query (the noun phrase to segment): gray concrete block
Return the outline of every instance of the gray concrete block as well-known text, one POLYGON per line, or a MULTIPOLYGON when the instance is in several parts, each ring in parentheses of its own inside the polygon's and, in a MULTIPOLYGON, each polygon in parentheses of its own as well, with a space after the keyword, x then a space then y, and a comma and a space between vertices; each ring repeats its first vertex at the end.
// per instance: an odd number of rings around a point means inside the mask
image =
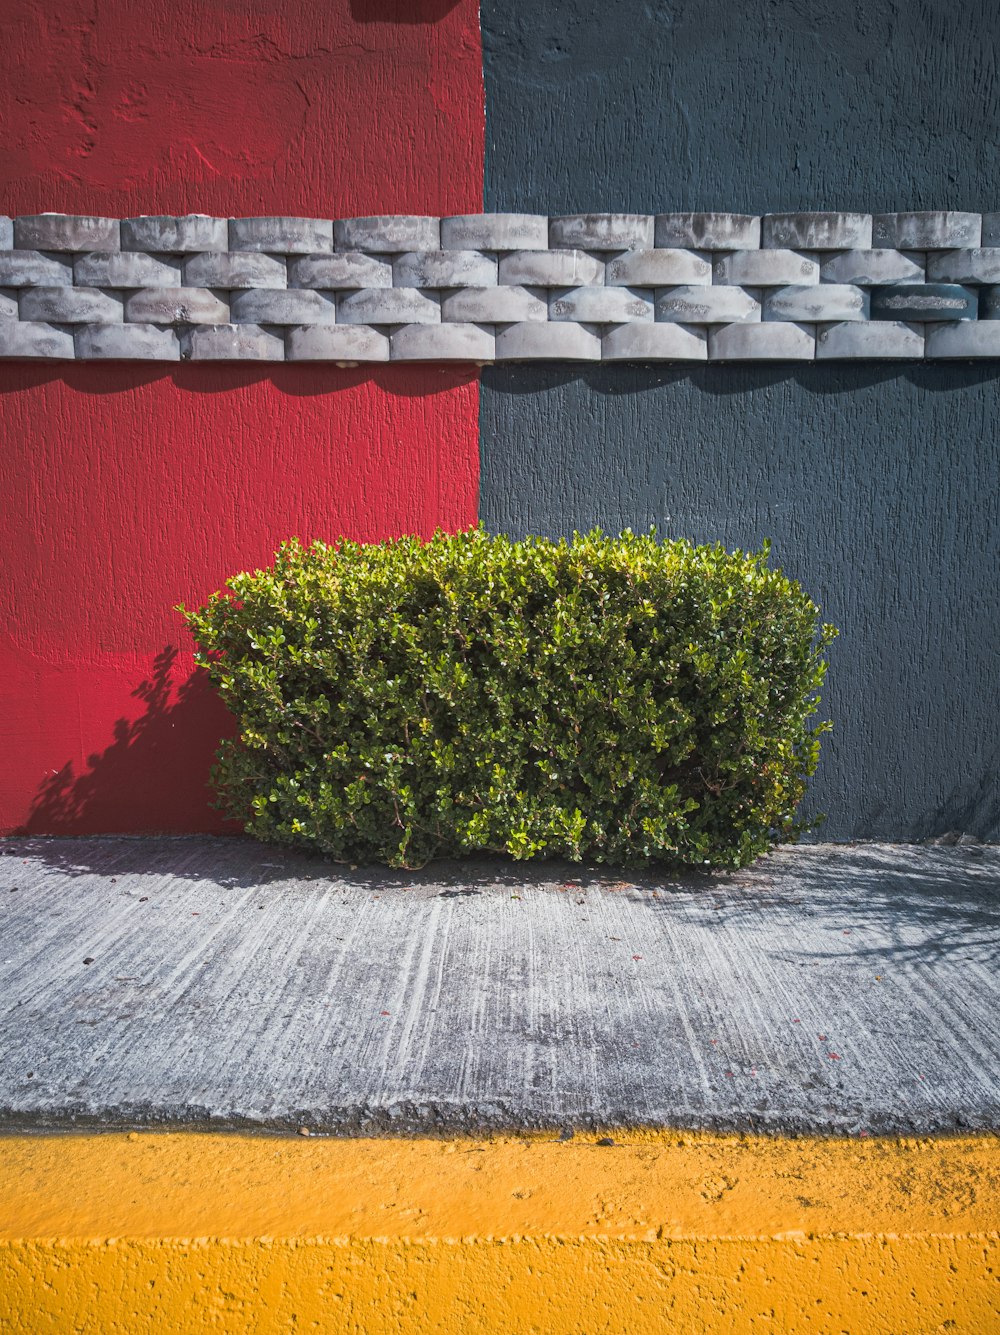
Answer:
POLYGON ((124 308, 125 320, 152 325, 195 324, 227 324, 230 319, 229 303, 210 290, 202 288, 174 286, 141 289, 126 296, 124 308))
POLYGON ((857 359, 884 360, 921 358, 924 354, 924 337, 923 326, 891 321, 859 321, 844 323, 820 324, 817 329, 816 360, 857 359))
POLYGON ((184 284, 225 290, 259 288, 283 289, 287 285, 286 262, 285 257, 251 252, 205 252, 188 257, 183 262, 184 284))
POLYGON ((437 296, 414 288, 395 288, 391 289, 366 289, 343 293, 338 298, 338 321, 349 324, 398 324, 439 323, 441 317, 440 300, 437 296))
POLYGON ((497 259, 474 250, 405 252, 397 257, 392 264, 393 284, 398 287, 424 288, 428 289, 495 286, 497 282, 497 259))
POLYGON ((43 322, 30 322, 23 320, 2 320, 0 324, 0 359, 73 359, 75 355, 74 342, 72 333, 43 322))
POLYGON ((77 360, 129 360, 176 361, 180 359, 179 339, 175 330, 151 324, 130 323, 122 325, 86 325, 77 330, 75 336, 75 350, 77 360))
POLYGON ((334 225, 335 246, 338 251, 365 251, 375 253, 398 253, 439 249, 441 245, 440 219, 436 217, 408 215, 378 215, 366 217, 335 220, 334 225))
POLYGON ((582 323, 614 323, 636 321, 653 321, 654 315, 652 291, 622 287, 588 286, 552 291, 549 298, 549 319, 553 321, 574 321, 582 323))
POLYGON ((961 283, 1000 283, 1000 247, 955 249, 928 255, 927 260, 927 279, 932 282, 961 283))
POLYGON ((313 325, 289 328, 286 335, 285 358, 289 361, 328 361, 351 364, 361 362, 388 362, 390 354, 389 338, 384 334, 366 325, 313 325))
POLYGON ((990 286, 981 287, 979 294, 979 308, 978 315, 980 320, 1000 320, 1000 286, 990 286))
POLYGON ((755 324, 730 324, 709 333, 709 359, 713 361, 790 361, 813 360, 815 356, 815 334, 813 328, 796 323, 771 322, 755 324))
POLYGON ((709 285, 712 281, 712 261, 704 255, 682 249, 663 248, 650 250, 637 250, 606 260, 604 281, 608 286, 617 285, 636 287, 659 287, 696 284, 709 285))
POLYGON ((112 252, 92 252, 75 255, 73 262, 73 283, 83 286, 127 288, 180 286, 182 279, 181 260, 170 260, 165 257, 139 252, 116 251, 112 252))
POLYGON ((17 290, 12 288, 0 288, 0 320, 15 320, 19 319, 18 295, 17 290))
POLYGON ((982 221, 980 214, 942 211, 902 212, 876 215, 874 219, 873 244, 875 248, 889 247, 904 250, 922 250, 978 247, 981 243, 982 221))
POLYGON ((6 216, 0 216, 0 251, 8 251, 14 249, 14 238, 13 219, 6 216))
POLYGON ((925 279, 925 255, 921 252, 909 252, 886 248, 849 250, 820 258, 821 282, 857 284, 867 286, 904 282, 922 283, 925 279))
POLYGON ((870 296, 870 319, 908 322, 970 320, 977 319, 979 312, 978 292, 955 284, 906 284, 872 288, 870 296))
POLYGON ((868 294, 858 286, 828 283, 785 287, 764 294, 762 317, 764 321, 820 322, 864 321, 868 316, 868 294))
POLYGON ((928 323, 925 327, 925 357, 933 359, 1000 358, 1000 320, 983 320, 975 322, 941 323, 928 323))
POLYGON ((330 253, 333 248, 333 220, 295 217, 251 217, 229 219, 229 249, 233 251, 272 252, 280 254, 299 254, 330 253))
POLYGON ((331 255, 307 256, 288 260, 288 285, 292 288, 309 288, 331 290, 346 290, 366 288, 388 288, 392 286, 392 262, 358 252, 339 252, 331 255))
POLYGON ((121 323, 123 318, 123 303, 120 296, 93 288, 45 287, 22 288, 20 299, 21 320, 54 323, 121 323))
POLYGON ((279 362, 285 359, 285 346, 283 337, 274 331, 250 324, 227 324, 189 328, 180 333, 180 355, 182 360, 201 361, 256 361, 279 362))
POLYGON ((123 219, 121 223, 121 246, 122 250, 177 254, 226 251, 229 244, 229 219, 192 214, 183 216, 152 215, 123 219))
POLYGON ((761 303, 755 295, 740 287, 732 286, 714 286, 710 287, 683 285, 654 291, 656 321, 698 325, 725 324, 737 322, 759 322, 761 318, 761 303))
POLYGON ((441 312, 442 321, 451 321, 492 324, 548 319, 547 290, 508 285, 485 288, 469 288, 442 297, 441 312))
POLYGON ((496 361, 539 360, 574 361, 599 361, 601 357, 601 340, 595 327, 575 323, 524 322, 497 328, 495 357, 496 361))
POLYGON ((714 262, 714 283, 719 284, 762 286, 804 285, 820 282, 819 262, 813 257, 791 249, 762 249, 735 252, 718 256, 714 262))
POLYGON ((234 291, 230 296, 231 319, 234 324, 289 325, 336 323, 336 310, 333 296, 313 290, 254 289, 245 291, 234 291))
POLYGON ((509 213, 496 214, 464 215, 442 218, 440 226, 440 244, 443 249, 469 249, 489 251, 543 250, 548 248, 549 220, 547 216, 509 213))
POLYGON ((499 262, 498 279, 500 284, 522 285, 530 287, 565 287, 597 284, 603 281, 605 269, 604 262, 580 250, 519 251, 502 257, 499 262))
POLYGON ((119 220, 101 217, 45 213, 18 217, 14 221, 14 246, 19 249, 66 252, 103 250, 107 251, 120 249, 120 229, 119 220))
POLYGON ((873 220, 870 214, 842 212, 803 212, 765 215, 762 221, 761 245, 765 247, 825 251, 855 248, 870 248, 872 244, 873 220))
POLYGON ((495 339, 493 329, 472 323, 450 323, 435 325, 405 325, 391 335, 391 361, 457 361, 481 363, 493 362, 495 354, 495 339))
POLYGON ((628 214, 582 214, 549 218, 549 244, 552 249, 573 248, 584 250, 611 251, 653 248, 654 242, 654 220, 652 215, 628 214))
POLYGON ((737 250, 749 250, 759 248, 761 241, 761 217, 727 213, 668 213, 655 216, 655 247, 716 251, 737 250))
POLYGON ((1000 211, 982 215, 982 224, 981 245, 987 248, 1000 247, 1000 211))
POLYGON ((72 258, 68 256, 48 255, 29 250, 8 250, 0 252, 0 284, 13 287, 40 286, 73 286, 72 258))
POLYGON ((602 340, 602 361, 707 361, 707 329, 675 323, 652 323, 636 322, 618 325, 606 332, 602 340))

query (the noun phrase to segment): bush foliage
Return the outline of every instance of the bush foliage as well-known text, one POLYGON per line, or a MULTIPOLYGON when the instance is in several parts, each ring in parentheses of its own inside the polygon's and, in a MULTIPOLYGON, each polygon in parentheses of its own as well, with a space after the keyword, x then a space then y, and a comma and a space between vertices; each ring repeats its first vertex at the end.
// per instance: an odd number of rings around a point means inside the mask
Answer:
POLYGON ((596 531, 569 541, 515 540, 475 530, 366 545, 285 544, 268 570, 239 574, 201 610, 185 613, 205 665, 239 724, 239 739, 223 743, 213 776, 222 807, 259 838, 318 849, 338 860, 417 866, 434 856, 490 851, 526 858, 556 856, 632 865, 655 859, 682 865, 739 866, 800 832, 793 815, 817 762, 822 726, 810 727, 833 627, 819 625, 817 608, 795 583, 767 565, 768 550, 750 554, 626 533, 615 539, 596 531))

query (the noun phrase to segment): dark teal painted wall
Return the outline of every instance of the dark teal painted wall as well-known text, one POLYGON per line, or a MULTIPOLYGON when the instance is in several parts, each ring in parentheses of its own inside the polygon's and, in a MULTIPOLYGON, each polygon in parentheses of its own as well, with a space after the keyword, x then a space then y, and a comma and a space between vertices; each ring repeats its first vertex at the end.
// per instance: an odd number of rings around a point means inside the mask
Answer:
MULTIPOLYGON (((656 524, 666 533, 742 546, 772 538, 776 558, 811 591, 843 633, 833 650, 824 710, 835 720, 809 804, 828 813, 825 837, 922 838, 953 830, 1000 838, 1000 596, 1000 368, 957 366, 756 367, 657 368, 497 367, 484 371, 481 398, 482 514, 487 526, 518 533, 656 524)), ((487 104, 486 209, 557 212, 595 210, 993 208, 1000 121, 996 12, 980 3, 822 5, 813 0, 764 4, 668 3, 483 0, 487 104)))
POLYGON ((881 211, 948 207, 976 211, 996 207, 998 108, 1000 104, 1000 15, 987 0, 586 0, 481 0, 487 108, 486 209, 543 212, 712 210, 757 212, 810 209, 881 211))

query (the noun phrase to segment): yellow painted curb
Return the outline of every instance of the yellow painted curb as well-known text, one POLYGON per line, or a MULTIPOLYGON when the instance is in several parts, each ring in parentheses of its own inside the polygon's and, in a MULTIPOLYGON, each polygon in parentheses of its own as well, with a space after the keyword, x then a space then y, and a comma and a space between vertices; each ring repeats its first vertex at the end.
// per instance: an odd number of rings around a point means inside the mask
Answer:
POLYGON ((1000 1138, 986 1137, 916 1141, 846 1141, 616 1133, 614 1146, 532 1137, 479 1141, 292 1139, 185 1133, 0 1137, 0 1330, 15 1335, 55 1332, 366 1332, 478 1332, 508 1335, 662 1335, 666 1332, 799 1332, 862 1335, 1000 1332, 1000 1138))

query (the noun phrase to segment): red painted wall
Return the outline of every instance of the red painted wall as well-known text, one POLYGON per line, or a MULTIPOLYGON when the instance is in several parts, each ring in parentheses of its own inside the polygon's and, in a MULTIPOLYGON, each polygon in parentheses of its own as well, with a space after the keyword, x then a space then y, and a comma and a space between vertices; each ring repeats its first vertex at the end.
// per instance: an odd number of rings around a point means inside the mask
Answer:
MULTIPOLYGON (((478 478, 478 386, 472 368, 400 367, 370 373, 325 367, 242 367, 0 363, 0 555, 5 585, 0 628, 0 829, 40 832, 192 831, 222 828, 205 785, 212 752, 228 720, 191 663, 190 644, 173 605, 201 600, 238 568, 263 564, 286 536, 371 538, 475 522, 478 478)), ((482 206, 483 104, 477 3, 465 0, 213 0, 175 4, 69 0, 57 7, 10 1, 0 9, 0 211, 15 214, 47 210, 127 216, 139 212, 345 216, 376 212, 466 213, 482 206)))

